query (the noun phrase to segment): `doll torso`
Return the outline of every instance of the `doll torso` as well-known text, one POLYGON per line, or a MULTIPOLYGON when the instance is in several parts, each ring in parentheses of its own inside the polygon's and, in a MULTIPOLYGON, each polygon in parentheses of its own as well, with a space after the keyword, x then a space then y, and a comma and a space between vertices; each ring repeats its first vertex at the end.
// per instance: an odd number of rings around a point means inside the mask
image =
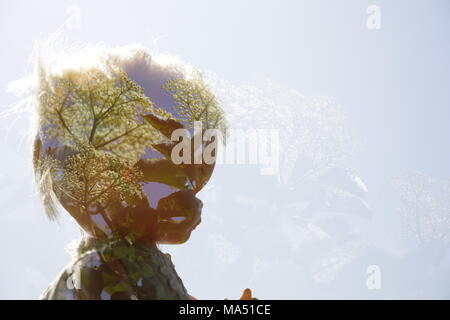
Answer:
POLYGON ((103 300, 126 299, 142 300, 165 299, 175 300, 182 299, 190 299, 188 294, 172 263, 169 255, 162 252, 154 244, 144 243, 131 243, 123 239, 119 240, 96 240, 92 238, 84 239, 78 251, 78 256, 42 294, 41 299, 52 300, 103 300))

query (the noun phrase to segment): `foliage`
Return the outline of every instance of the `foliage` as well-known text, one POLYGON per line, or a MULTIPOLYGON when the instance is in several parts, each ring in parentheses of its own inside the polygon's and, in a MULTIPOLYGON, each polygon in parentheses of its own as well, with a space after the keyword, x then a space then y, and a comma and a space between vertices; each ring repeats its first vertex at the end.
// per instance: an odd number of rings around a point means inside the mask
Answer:
POLYGON ((133 163, 154 143, 158 142, 163 138, 159 132, 142 119, 140 113, 153 113, 168 118, 170 114, 156 107, 143 93, 143 89, 130 79, 122 72, 114 72, 111 77, 96 68, 88 71, 70 71, 58 77, 54 76, 42 81, 41 95, 39 97, 39 109, 40 127, 44 130, 46 138, 53 139, 62 144, 77 149, 84 145, 89 144, 98 150, 108 151, 133 163))
POLYGON ((407 230, 416 237, 421 244, 425 244, 434 241, 441 241, 447 244, 450 240, 450 183, 447 181, 437 181, 424 174, 416 172, 404 175, 396 180, 399 197, 400 195, 402 217, 407 230))
MULTIPOLYGON (((176 79, 167 82, 163 87, 173 94, 179 116, 178 120, 170 113, 157 107, 144 93, 143 89, 128 77, 126 73, 119 71, 105 72, 99 69, 68 71, 54 75, 40 74, 40 93, 38 97, 39 126, 41 141, 35 155, 36 176, 47 212, 51 218, 56 216, 53 195, 53 191, 66 208, 78 208, 87 213, 94 213, 104 209, 114 211, 118 201, 123 206, 135 206, 139 200, 145 197, 141 184, 149 181, 162 183, 181 189, 187 185, 189 172, 184 167, 175 169, 170 157, 174 143, 170 141, 171 133, 177 128, 192 128, 195 121, 202 121, 204 128, 224 128, 224 115, 214 96, 198 74, 192 79, 176 79), (142 161, 142 157, 149 148, 162 154, 164 158, 157 161, 142 161)), ((209 172, 202 181, 210 177, 209 172)))
POLYGON ((170 92, 171 92, 176 104, 180 119, 187 128, 193 128, 194 121, 201 121, 204 129, 210 129, 212 128, 224 131, 226 126, 223 112, 216 98, 201 77, 197 74, 195 74, 192 79, 179 78, 174 80, 168 81, 163 87, 170 92))
POLYGON ((132 197, 137 196, 142 198, 143 194, 141 186, 137 181, 142 181, 142 175, 141 171, 130 165, 126 161, 122 161, 117 157, 109 153, 101 152, 91 146, 87 145, 82 148, 81 152, 68 157, 63 168, 59 183, 57 185, 58 190, 66 197, 86 210, 91 206, 96 206, 100 205, 106 207, 107 202, 111 197, 115 196, 124 201, 127 196, 132 197))

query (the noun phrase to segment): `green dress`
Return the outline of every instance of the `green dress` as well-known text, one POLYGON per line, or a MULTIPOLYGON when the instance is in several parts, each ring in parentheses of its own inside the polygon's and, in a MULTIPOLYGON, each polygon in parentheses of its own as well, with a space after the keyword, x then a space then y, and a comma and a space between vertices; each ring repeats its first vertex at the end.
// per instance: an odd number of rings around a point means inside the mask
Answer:
POLYGON ((154 243, 144 242, 135 242, 125 239, 103 239, 85 238, 80 242, 75 260, 68 265, 54 282, 43 293, 40 299, 51 300, 115 300, 119 299, 146 300, 186 300, 191 299, 175 269, 169 255, 160 251, 154 243))

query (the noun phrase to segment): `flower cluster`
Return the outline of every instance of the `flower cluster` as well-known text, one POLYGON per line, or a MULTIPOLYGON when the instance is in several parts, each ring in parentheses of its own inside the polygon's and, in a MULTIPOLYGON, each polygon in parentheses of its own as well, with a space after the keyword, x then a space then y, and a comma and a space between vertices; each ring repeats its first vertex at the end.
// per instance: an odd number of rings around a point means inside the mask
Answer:
POLYGON ((142 119, 141 114, 152 113, 165 118, 171 118, 170 114, 163 110, 155 107, 153 103, 145 96, 141 87, 134 82, 123 72, 114 72, 111 76, 97 69, 87 71, 68 71, 61 76, 55 76, 43 81, 38 103, 39 111, 40 127, 47 139, 52 139, 64 145, 77 149, 82 145, 90 144, 96 149, 110 152, 134 164, 144 152, 146 148, 150 148, 152 144, 160 142, 164 138, 159 132, 142 119))
POLYGON ((142 172, 128 163, 109 153, 97 150, 88 144, 82 147, 80 152, 68 157, 64 165, 60 177, 56 172, 54 178, 58 181, 56 189, 66 197, 86 210, 93 206, 95 207, 100 206, 107 207, 108 201, 113 197, 118 197, 119 200, 126 200, 127 197, 137 197, 142 198, 144 195, 139 181, 142 181, 142 172))
POLYGON ((200 75, 201 74, 195 74, 192 79, 179 78, 174 80, 168 81, 163 87, 170 92, 171 92, 176 104, 180 119, 187 128, 193 128, 194 122, 197 121, 201 121, 204 129, 217 129, 224 131, 226 126, 224 114, 217 100, 200 75))

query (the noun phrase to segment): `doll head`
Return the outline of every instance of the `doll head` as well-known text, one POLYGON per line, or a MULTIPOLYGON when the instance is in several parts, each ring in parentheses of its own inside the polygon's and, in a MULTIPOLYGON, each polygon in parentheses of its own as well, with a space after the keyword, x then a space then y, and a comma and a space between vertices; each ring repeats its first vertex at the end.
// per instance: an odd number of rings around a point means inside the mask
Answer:
POLYGON ((198 71, 172 58, 153 59, 145 48, 132 46, 113 49, 88 49, 52 65, 39 64, 36 100, 38 118, 33 161, 36 179, 49 218, 56 217, 57 204, 62 205, 88 234, 95 237, 121 236, 136 239, 146 239, 161 243, 181 243, 187 241, 191 232, 200 222, 202 203, 194 196, 207 182, 212 174, 219 135, 211 135, 209 140, 202 135, 207 131, 218 129, 220 134, 225 128, 224 115, 217 101, 198 71), (198 161, 198 154, 213 146, 212 158, 207 161, 198 161), (180 148, 180 136, 187 148, 180 148))

